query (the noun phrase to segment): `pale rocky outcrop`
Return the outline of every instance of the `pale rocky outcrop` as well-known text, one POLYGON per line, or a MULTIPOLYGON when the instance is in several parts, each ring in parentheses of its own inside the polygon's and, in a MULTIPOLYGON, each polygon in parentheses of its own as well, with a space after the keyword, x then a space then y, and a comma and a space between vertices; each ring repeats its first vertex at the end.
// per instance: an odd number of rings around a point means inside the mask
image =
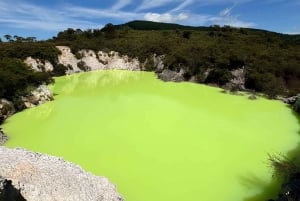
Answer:
POLYGON ((156 72, 160 72, 163 71, 164 67, 163 59, 165 58, 165 55, 158 55, 154 54, 152 60, 153 58, 153 66, 156 72))
MULTIPOLYGON (((96 176, 84 171, 81 167, 72 163, 65 161, 61 158, 38 153, 31 152, 24 149, 11 149, 1 146, 0 147, 0 176, 7 181, 11 181, 13 187, 18 190, 25 199, 31 201, 58 201, 56 200, 71 201, 123 201, 122 197, 118 194, 114 185, 109 182, 106 178, 100 176, 96 176)), ((0 184, 5 183, 0 180, 0 184)))
POLYGON ((67 74, 71 74, 76 72, 80 72, 85 71, 78 67, 78 63, 81 62, 86 66, 88 70, 106 70, 110 69, 129 70, 140 70, 140 64, 138 60, 134 58, 133 59, 126 56, 120 56, 118 52, 111 51, 107 53, 102 51, 96 53, 92 50, 80 50, 78 53, 80 58, 78 58, 72 53, 70 48, 66 46, 56 46, 62 53, 58 58, 59 62, 60 63, 68 67, 67 74))
POLYGON ((70 66, 73 68, 69 68, 67 71, 67 74, 71 74, 76 72, 80 72, 81 70, 77 67, 77 63, 79 62, 76 58, 74 54, 72 53, 70 48, 66 46, 57 46, 57 48, 61 51, 61 55, 58 56, 58 60, 60 64, 62 64, 66 66, 70 66))
POLYGON ((293 105, 295 102, 296 104, 296 102, 298 98, 298 96, 290 96, 292 97, 282 98, 278 98, 281 100, 285 103, 288 104, 293 105))
POLYGON ((252 95, 248 96, 248 99, 251 100, 256 100, 257 98, 254 94, 250 94, 252 95))
MULTIPOLYGON (((96 52, 92 50, 80 50, 75 56, 71 51, 70 47, 66 46, 57 46, 61 53, 58 57, 58 63, 63 65, 67 67, 66 74, 71 74, 85 71, 96 70, 110 70, 114 69, 121 70, 145 70, 145 66, 148 61, 142 65, 137 58, 131 58, 126 55, 120 55, 118 52, 112 51, 107 52, 103 51, 96 52), (83 68, 79 66, 83 66, 83 68)), ((32 58, 33 57, 28 57, 24 62, 28 65, 34 70, 39 71, 53 71, 54 67, 50 62, 32 58)), ((152 61, 150 62, 156 72, 162 72, 164 68, 163 58, 166 56, 153 54, 152 58, 151 56, 152 61)))
POLYGON ((0 146, 4 144, 8 139, 8 138, 2 130, 2 128, 0 128, 0 146))
POLYGON ((172 81, 179 82, 184 81, 184 76, 183 78, 184 72, 183 68, 182 70, 181 68, 180 72, 173 71, 168 69, 164 69, 161 73, 158 73, 158 78, 164 81, 172 81))
POLYGON ((28 108, 34 107, 36 106, 47 102, 53 100, 53 96, 52 92, 48 89, 46 85, 40 85, 40 86, 32 91, 31 91, 29 95, 25 97, 21 97, 22 101, 23 102, 25 107, 28 108))
POLYGON ((232 90, 245 90, 245 76, 246 74, 245 67, 243 67, 231 71, 231 73, 233 76, 233 78, 226 84, 225 88, 228 88, 232 90))
POLYGON ((12 102, 9 101, 5 99, 0 99, 0 123, 10 116, 16 112, 15 108, 12 102))
POLYGON ((111 51, 108 53, 101 51, 99 51, 98 54, 99 62, 103 64, 104 66, 103 70, 104 69, 110 69, 129 70, 140 70, 140 62, 135 58, 130 58, 127 56, 120 56, 118 52, 111 51))
POLYGON ((39 59, 35 59, 31 57, 28 57, 23 61, 34 70, 40 72, 50 72, 54 70, 53 66, 50 62, 46 60, 44 61, 39 59))

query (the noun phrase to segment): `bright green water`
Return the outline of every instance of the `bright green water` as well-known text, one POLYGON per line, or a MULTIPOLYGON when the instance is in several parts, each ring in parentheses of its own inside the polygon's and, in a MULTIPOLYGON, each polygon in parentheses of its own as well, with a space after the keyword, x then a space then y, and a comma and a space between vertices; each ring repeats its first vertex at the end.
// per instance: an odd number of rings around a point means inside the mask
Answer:
POLYGON ((272 172, 267 162, 268 153, 285 153, 294 148, 300 140, 298 136, 299 126, 297 120, 286 106, 280 102, 261 99, 253 101, 248 100, 246 96, 236 96, 220 93, 221 89, 190 83, 165 83, 155 78, 154 73, 122 71, 105 71, 103 72, 92 72, 57 78, 53 90, 57 95, 54 101, 17 114, 12 117, 3 125, 4 129, 9 135, 10 139, 6 145, 10 147, 20 146, 33 150, 59 156, 79 164, 87 170, 99 175, 104 175, 117 185, 118 191, 129 201, 240 201, 259 193, 268 185, 272 177, 272 172))

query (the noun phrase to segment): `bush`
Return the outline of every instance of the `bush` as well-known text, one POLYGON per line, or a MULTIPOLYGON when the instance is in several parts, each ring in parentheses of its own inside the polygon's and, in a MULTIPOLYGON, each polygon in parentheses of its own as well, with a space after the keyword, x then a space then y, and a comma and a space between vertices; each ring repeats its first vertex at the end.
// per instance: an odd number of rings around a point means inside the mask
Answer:
POLYGON ((81 61, 77 63, 77 67, 83 71, 89 71, 90 69, 86 64, 84 61, 81 61))
POLYGON ((294 103, 293 108, 294 110, 300 114, 300 96, 298 95, 297 101, 294 103))
POLYGON ((67 67, 62 64, 59 64, 55 65, 53 70, 52 75, 57 76, 61 76, 65 75, 67 70, 68 70, 68 67, 67 67))
POLYGON ((233 76, 230 71, 229 71, 225 69, 215 69, 211 71, 210 72, 207 77, 205 81, 205 83, 215 83, 219 85, 224 85, 228 82, 233 78, 233 76))
POLYGON ((22 60, 14 58, 5 58, 0 61, 0 97, 4 97, 11 100, 16 96, 25 95, 27 94, 27 88, 31 86, 37 86, 44 83, 54 82, 49 73, 45 72, 35 72, 30 69, 22 60))

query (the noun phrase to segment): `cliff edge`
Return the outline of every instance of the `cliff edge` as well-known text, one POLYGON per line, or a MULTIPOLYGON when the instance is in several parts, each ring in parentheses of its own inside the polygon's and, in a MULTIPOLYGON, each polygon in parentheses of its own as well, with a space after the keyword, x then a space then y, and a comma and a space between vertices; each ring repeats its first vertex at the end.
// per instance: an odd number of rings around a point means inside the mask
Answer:
POLYGON ((30 201, 52 201, 56 200, 73 201, 123 201, 122 197, 118 194, 114 185, 109 182, 106 178, 99 176, 95 176, 90 173, 85 172, 81 167, 72 163, 66 161, 61 158, 33 152, 18 148, 12 149, 0 146, 0 177, 1 181, 0 190, 0 200, 4 200, 9 201, 12 194, 6 189, 14 189, 15 191, 20 193, 20 197, 30 201))

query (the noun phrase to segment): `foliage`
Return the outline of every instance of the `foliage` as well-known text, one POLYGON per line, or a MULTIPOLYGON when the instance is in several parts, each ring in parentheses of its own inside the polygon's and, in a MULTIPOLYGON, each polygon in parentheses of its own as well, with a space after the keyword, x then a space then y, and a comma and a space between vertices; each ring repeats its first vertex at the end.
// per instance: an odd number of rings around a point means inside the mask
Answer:
MULTIPOLYGON (((80 31, 69 29, 60 33, 51 41, 58 45, 69 45, 74 53, 81 49, 91 49, 95 51, 106 49, 117 51, 124 55, 128 55, 131 57, 137 57, 142 62, 151 57, 154 53, 158 55, 165 55, 164 62, 167 68, 178 71, 181 67, 185 69, 187 79, 192 76, 198 77, 200 82, 210 82, 222 84, 226 83, 230 78, 230 71, 239 68, 244 67, 246 71, 246 87, 249 89, 266 93, 272 98, 279 94, 284 95, 291 95, 299 92, 300 88, 300 36, 293 36, 260 30, 243 28, 241 29, 228 26, 221 27, 217 25, 209 27, 191 27, 174 24, 139 21, 134 21, 120 25, 107 24, 103 29, 80 31), (204 74, 209 68, 213 70, 207 78, 204 74)), ((146 67, 149 70, 153 70, 149 63, 146 67)))
POLYGON ((115 38, 116 34, 116 30, 113 24, 109 23, 105 25, 104 28, 101 29, 101 32, 104 32, 104 35, 106 39, 111 39, 115 38))
POLYGON ((22 60, 15 58, 5 58, 0 60, 0 97, 4 97, 12 101, 16 96, 26 95, 27 91, 26 89, 31 86, 35 86, 39 85, 43 83, 49 83, 53 81, 49 73, 41 72, 33 72, 22 60))
POLYGON ((298 97, 296 101, 293 106, 293 109, 300 114, 300 97, 299 99, 300 95, 298 95, 298 97))
POLYGON ((7 42, 5 43, 0 43, 0 59, 5 58, 14 58, 25 59, 28 57, 38 58, 43 60, 47 60, 54 64, 57 63, 57 59, 60 52, 55 46, 55 44, 47 42, 7 42))
POLYGON ((69 67, 67 67, 62 64, 56 64, 54 67, 52 74, 52 75, 57 76, 61 76, 65 75, 68 68, 69 67))
POLYGON ((206 30, 209 28, 205 27, 197 27, 187 26, 169 23, 163 23, 147 21, 143 21, 135 20, 137 21, 133 21, 123 24, 114 26, 118 29, 121 29, 125 27, 136 30, 206 30))
POLYGON ((79 61, 77 64, 77 66, 80 70, 85 71, 89 71, 90 69, 86 64, 84 61, 79 61))
POLYGON ((274 169, 276 174, 280 174, 280 176, 283 176, 286 180, 289 179, 290 176, 296 174, 297 172, 298 174, 300 170, 298 166, 291 160, 284 156, 280 155, 269 155, 269 160, 271 164, 274 169))
POLYGON ((221 86, 224 85, 232 79, 233 77, 229 70, 225 69, 215 69, 211 71, 210 71, 205 81, 207 83, 215 83, 221 86))
MULTIPOLYGON (((133 58, 138 58, 142 63, 146 60, 151 61, 153 54, 161 55, 165 55, 164 63, 166 68, 177 71, 183 68, 186 72, 184 77, 188 79, 193 76, 197 78, 199 82, 214 83, 221 85, 226 84, 232 77, 230 71, 242 67, 246 70, 246 88, 267 94, 269 97, 273 98, 277 95, 294 95, 300 92, 300 35, 286 35, 262 30, 241 28, 235 28, 228 26, 223 27, 216 25, 209 27, 198 27, 184 26, 176 24, 149 22, 145 21, 133 21, 125 24, 117 25, 108 24, 102 29, 85 30, 68 28, 67 30, 59 32, 56 37, 47 41, 36 41, 34 37, 24 38, 15 36, 5 35, 6 42, 0 42, 0 59, 9 58, 13 58, 24 59, 29 56, 50 61, 54 66, 54 71, 53 75, 64 75, 68 67, 57 64, 57 56, 61 53, 54 47, 57 45, 64 45, 69 46, 78 59, 82 56, 77 51, 84 49, 90 49, 95 51, 110 50, 118 51, 122 55, 127 55, 133 58)), ((148 70, 153 70, 153 62, 148 62, 145 67, 148 70)), ((79 63, 79 67, 85 70, 89 70, 84 63, 79 63)))

